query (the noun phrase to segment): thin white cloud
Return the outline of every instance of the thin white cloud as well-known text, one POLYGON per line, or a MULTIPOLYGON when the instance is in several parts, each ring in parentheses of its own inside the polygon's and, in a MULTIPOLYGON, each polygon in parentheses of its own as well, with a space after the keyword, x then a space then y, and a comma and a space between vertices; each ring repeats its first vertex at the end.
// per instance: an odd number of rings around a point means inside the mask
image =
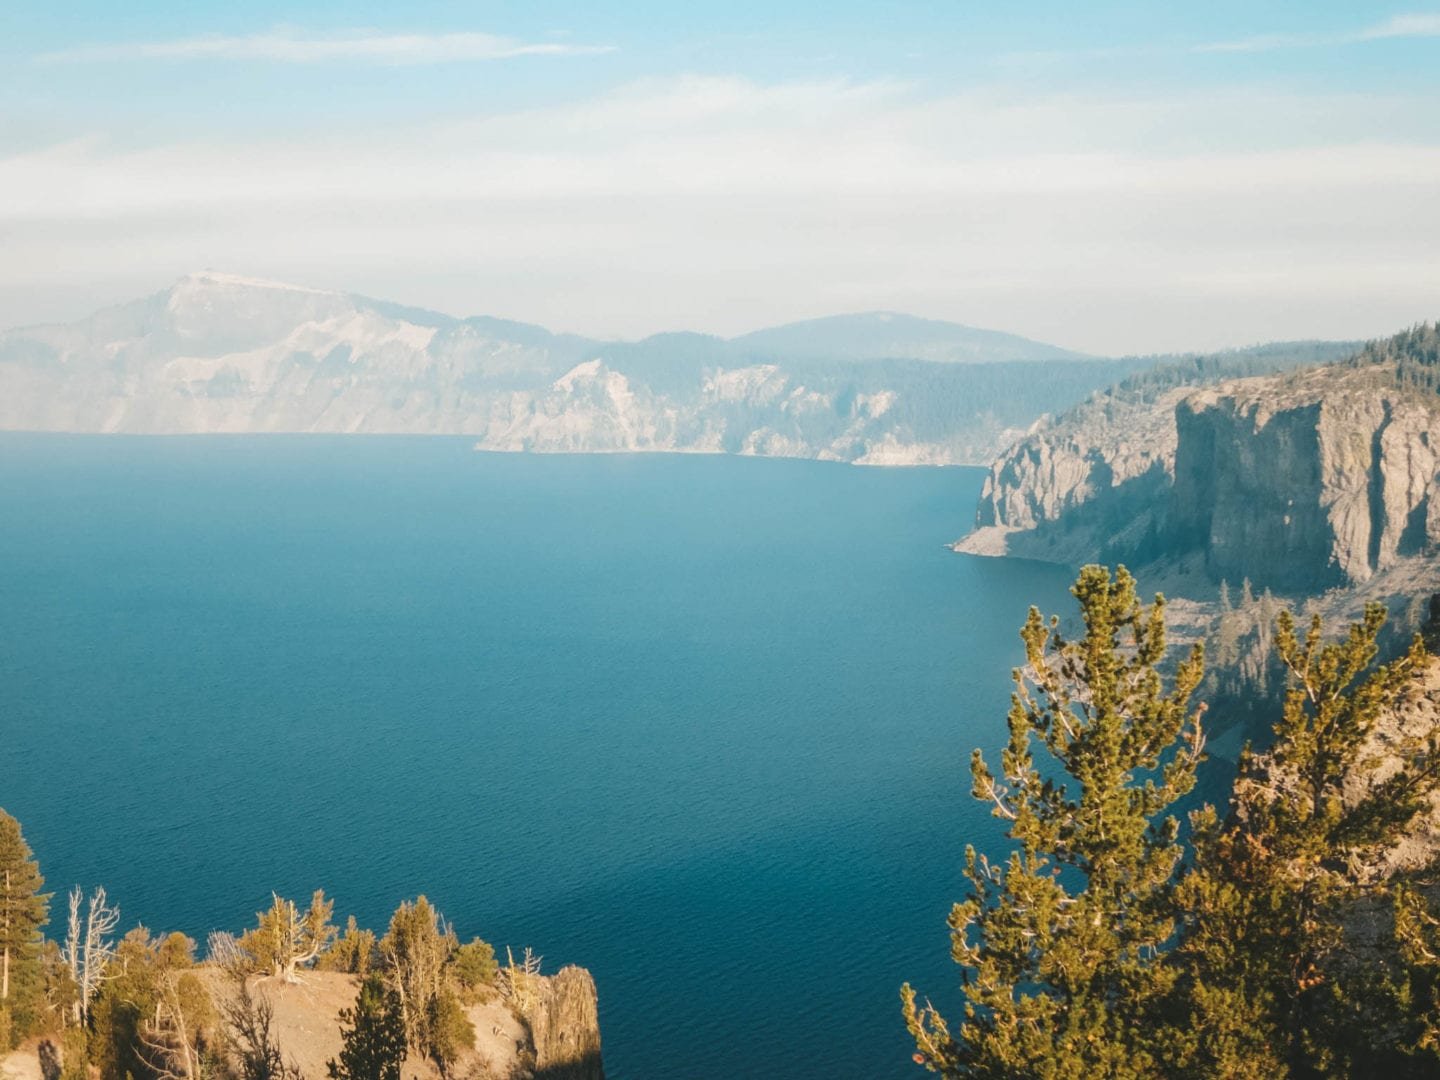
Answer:
POLYGON ((408 65, 501 60, 529 56, 569 56, 592 55, 613 51, 614 46, 548 42, 527 42, 503 36, 477 32, 426 34, 387 33, 373 30, 352 30, 329 34, 310 34, 279 28, 266 33, 238 36, 208 35, 163 41, 95 44, 41 54, 35 58, 40 63, 64 64, 142 60, 246 60, 304 64, 346 60, 387 65, 408 65))
POLYGON ((1418 13, 1397 15, 1362 32, 1359 37, 1366 40, 1406 37, 1431 37, 1440 36, 1440 13, 1418 13))
POLYGON ((117 301, 201 265, 379 295, 463 314, 495 313, 565 329, 630 336, 676 326, 727 332, 840 309, 889 308, 1007 328, 1097 352, 1190 348, 1288 336, 1362 336, 1431 316, 1440 288, 1440 146, 1423 97, 1279 95, 1247 88, 1177 97, 1018 96, 997 90, 931 97, 903 84, 816 81, 766 85, 739 78, 649 79, 584 101, 434 124, 392 123, 377 131, 192 139, 139 147, 96 136, 0 157, 0 325, 39 321, 35 296, 70 297, 104 280, 117 301))
POLYGON ((1413 13, 1395 15, 1380 23, 1352 32, 1337 34, 1267 34, 1229 41, 1207 43, 1196 46, 1192 51, 1204 53, 1250 53, 1289 49, 1348 45, 1374 41, 1405 38, 1440 37, 1440 13, 1413 13))
POLYGON ((1303 48, 1346 43, 1361 40, 1357 35, 1351 35, 1338 37, 1306 34, 1269 34, 1227 41, 1205 43, 1193 47, 1192 51, 1199 53, 1255 53, 1284 49, 1303 48))

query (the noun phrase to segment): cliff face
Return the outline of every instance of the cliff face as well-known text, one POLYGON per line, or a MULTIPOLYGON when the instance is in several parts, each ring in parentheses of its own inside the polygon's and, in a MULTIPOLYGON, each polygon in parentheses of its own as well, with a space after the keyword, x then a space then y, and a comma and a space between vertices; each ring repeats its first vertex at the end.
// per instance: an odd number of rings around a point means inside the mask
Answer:
POLYGON ((1388 384, 1371 368, 1322 367, 1291 375, 1238 380, 1212 388, 1173 392, 1108 424, 1091 423, 1032 434, 993 465, 977 514, 977 531, 956 546, 971 553, 1019 555, 1064 562, 1128 560, 1132 565, 1193 556, 1212 583, 1242 581, 1288 594, 1359 585, 1440 544, 1440 421, 1432 401, 1388 384))
POLYGON ((1336 379, 1325 372, 1294 388, 1240 385, 1223 392, 1198 392, 1176 407, 1177 442, 1173 487, 1168 499, 1169 541, 1176 550, 1201 549, 1212 580, 1244 578, 1288 592, 1362 583, 1440 540, 1430 509, 1437 483, 1436 418, 1426 405, 1368 384, 1360 372, 1336 379))
POLYGON ((604 1080, 598 1014, 598 1001, 593 978, 586 969, 568 965, 543 981, 541 991, 522 1013, 522 1018, 529 1027, 535 1054, 535 1076, 544 1080, 604 1080))
POLYGON ((1102 551, 1117 544, 1136 546, 1156 528, 1172 480, 1177 436, 1173 406, 1186 391, 1174 389, 1152 405, 1111 403, 1104 409, 1085 410, 1083 418, 1039 427, 993 462, 981 493, 975 532, 955 545, 958 551, 988 555, 1004 554, 1064 563, 1081 563, 1099 558, 1102 551))

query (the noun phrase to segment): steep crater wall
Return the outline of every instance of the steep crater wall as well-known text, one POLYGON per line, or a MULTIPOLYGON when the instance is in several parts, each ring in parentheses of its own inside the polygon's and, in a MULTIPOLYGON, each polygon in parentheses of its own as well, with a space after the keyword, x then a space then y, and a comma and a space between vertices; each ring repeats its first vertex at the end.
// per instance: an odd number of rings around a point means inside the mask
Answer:
MULTIPOLYGON (((1284 592, 1327 587, 1343 582, 1336 558, 1335 524, 1327 513, 1320 430, 1321 406, 1318 402, 1266 416, 1255 403, 1242 404, 1228 396, 1205 402, 1202 397, 1181 402, 1176 409, 1177 442, 1173 485, 1168 495, 1167 550, 1178 553, 1201 550, 1212 581, 1251 579, 1255 584, 1284 592)), ((1353 500, 1341 498, 1347 508, 1353 500)))
POLYGON ((1202 550, 1211 581, 1251 579, 1254 584, 1293 593, 1361 583, 1440 542, 1440 515, 1436 515, 1436 418, 1425 402, 1371 386, 1355 377, 1313 381, 1302 395, 1277 395, 1274 385, 1197 392, 1176 405, 1177 447, 1167 513, 1167 547, 1174 552, 1202 550))
POLYGON ((1360 584, 1440 544, 1440 494, 1437 490, 1440 432, 1435 409, 1426 397, 1389 387, 1370 369, 1319 368, 1294 376, 1237 380, 1214 388, 1178 392, 1105 426, 1033 433, 993 464, 977 512, 977 530, 956 549, 981 554, 1009 554, 1058 562, 1125 561, 1137 566, 1195 555, 1210 582, 1250 580, 1255 587, 1295 594, 1360 584))

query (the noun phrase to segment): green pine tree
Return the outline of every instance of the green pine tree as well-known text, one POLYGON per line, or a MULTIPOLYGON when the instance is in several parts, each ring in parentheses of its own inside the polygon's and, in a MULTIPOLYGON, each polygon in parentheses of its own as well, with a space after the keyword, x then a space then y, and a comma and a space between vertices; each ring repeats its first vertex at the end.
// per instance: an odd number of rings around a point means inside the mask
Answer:
POLYGON ((433 1054, 431 1023, 432 1004, 446 986, 448 961, 459 946, 456 934, 422 894, 414 902, 404 901, 392 916, 387 933, 378 944, 382 965, 389 986, 396 991, 400 1001, 408 1045, 420 1053, 433 1054))
POLYGON ((470 1004, 482 1000, 488 989, 495 985, 499 969, 493 946, 479 938, 475 938, 455 949, 448 964, 447 972, 456 985, 463 1000, 470 1004))
POLYGON ((1010 737, 998 780, 977 750, 972 760, 974 795, 1008 823, 1008 836, 1018 845, 1003 867, 968 848, 965 867, 972 894, 951 913, 952 955, 964 970, 965 1017, 953 1032, 941 1014, 906 985, 902 990, 904 1017, 917 1046, 916 1061, 947 1077, 1018 1078, 1153 1077, 1162 1075, 1163 1031, 1149 1021, 1170 989, 1172 976, 1158 956, 1175 931, 1174 879, 1181 856, 1177 821, 1163 812, 1191 789, 1203 744, 1198 714, 1187 704, 1202 675, 1203 658, 1198 646, 1178 665, 1168 690, 1158 668, 1166 652, 1163 597, 1144 608, 1129 572, 1092 566, 1084 568, 1071 592, 1079 603, 1086 632, 1071 641, 1033 608, 1022 631, 1028 666, 1017 671, 1009 719, 1010 737), (1046 751, 1043 764, 1032 755, 1036 742, 1046 751))
POLYGON ((42 1019, 43 975, 41 964, 41 930, 48 920, 49 895, 41 892, 44 880, 17 820, 0 809, 0 1029, 8 1029, 8 1041, 12 1046, 29 1034, 42 1019))
POLYGON ((1406 941, 1418 947, 1425 919, 1407 891, 1377 868, 1440 786, 1440 732, 1433 730, 1408 744, 1394 742, 1379 754, 1373 739, 1383 709, 1397 699, 1425 659, 1419 639, 1399 660, 1371 671, 1387 610, 1374 603, 1340 641, 1326 643, 1317 615, 1302 640, 1288 611, 1278 615, 1275 648, 1290 677, 1272 748, 1263 755, 1243 755, 1230 817, 1221 824, 1210 810, 1193 816, 1197 868, 1181 886, 1181 900, 1193 913, 1175 958, 1187 1011, 1188 1048, 1173 1068, 1176 1076, 1440 1076, 1440 1059, 1422 1045, 1435 971, 1415 969, 1427 992, 1400 985, 1406 941), (1400 909, 1391 940, 1368 946, 1367 960, 1355 963, 1357 919, 1379 926, 1398 901, 1400 909))
POLYGON ((475 1030, 454 990, 446 985, 430 1002, 427 1011, 427 1050, 444 1078, 450 1076, 456 1064, 465 1052, 474 1049, 476 1040, 475 1030))
POLYGON ((400 1080, 401 1067, 406 1055, 407 1042, 399 995, 393 990, 388 989, 380 975, 369 975, 362 982, 354 1008, 341 1010, 340 1019, 347 1026, 342 1032, 343 1044, 338 1061, 332 1058, 326 1065, 330 1080, 400 1080))

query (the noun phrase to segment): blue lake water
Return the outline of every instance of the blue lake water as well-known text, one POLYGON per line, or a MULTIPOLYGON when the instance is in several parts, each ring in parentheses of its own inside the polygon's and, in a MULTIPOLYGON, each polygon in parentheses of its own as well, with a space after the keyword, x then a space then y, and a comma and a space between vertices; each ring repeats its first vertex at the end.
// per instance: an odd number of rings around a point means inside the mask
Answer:
POLYGON ((52 888, 104 883, 130 922, 193 934, 245 927, 273 890, 300 898, 323 886, 344 914, 381 930, 398 901, 424 891, 460 931, 590 968, 598 981, 607 1072, 615 1079, 915 1077, 896 990, 908 978, 942 1004, 955 996, 944 917, 960 891, 963 844, 997 847, 998 825, 968 794, 969 749, 1000 746, 1018 628, 1030 603, 1065 611, 1070 573, 1050 566, 957 556, 941 546, 968 527, 980 470, 871 470, 821 463, 698 457, 543 457, 478 455, 461 440, 269 437, 145 439, 1 435, 0 453, 0 804, 20 819, 52 888))

